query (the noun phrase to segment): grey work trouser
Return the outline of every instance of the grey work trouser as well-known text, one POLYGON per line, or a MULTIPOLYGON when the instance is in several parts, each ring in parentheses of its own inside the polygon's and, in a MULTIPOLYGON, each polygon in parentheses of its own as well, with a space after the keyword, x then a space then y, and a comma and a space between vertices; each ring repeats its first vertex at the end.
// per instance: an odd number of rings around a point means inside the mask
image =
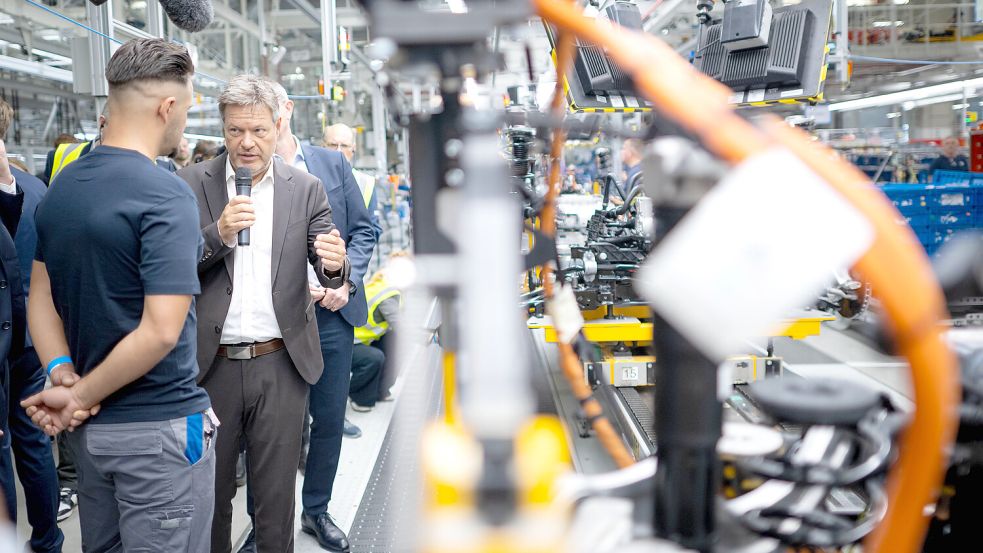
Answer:
POLYGON ((199 436, 191 436, 187 418, 156 422, 109 424, 85 424, 69 436, 78 471, 78 493, 83 553, 208 553, 214 504, 215 430, 204 415, 199 436), (185 449, 200 438, 200 458, 192 464, 185 449))

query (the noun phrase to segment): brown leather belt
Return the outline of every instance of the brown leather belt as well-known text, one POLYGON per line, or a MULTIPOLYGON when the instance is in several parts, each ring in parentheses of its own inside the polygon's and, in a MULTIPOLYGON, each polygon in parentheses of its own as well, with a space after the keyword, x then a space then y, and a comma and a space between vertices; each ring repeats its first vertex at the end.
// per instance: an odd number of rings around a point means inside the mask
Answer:
POLYGON ((281 339, 274 339, 269 341, 238 346, 228 345, 220 345, 216 355, 235 360, 247 360, 278 351, 285 348, 285 342, 281 339))

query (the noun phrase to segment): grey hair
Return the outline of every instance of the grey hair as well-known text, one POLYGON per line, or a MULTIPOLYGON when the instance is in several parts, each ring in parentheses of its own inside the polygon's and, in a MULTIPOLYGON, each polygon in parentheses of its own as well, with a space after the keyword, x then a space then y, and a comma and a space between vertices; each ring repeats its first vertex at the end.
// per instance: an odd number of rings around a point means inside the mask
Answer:
POLYGON ((288 94, 284 87, 279 82, 271 81, 272 86, 274 90, 281 111, 285 106, 289 98, 288 94))
POLYGON ((280 108, 276 92, 271 81, 259 76, 244 74, 233 77, 228 83, 219 98, 219 110, 224 121, 227 106, 263 106, 269 108, 275 123, 280 117, 280 108))

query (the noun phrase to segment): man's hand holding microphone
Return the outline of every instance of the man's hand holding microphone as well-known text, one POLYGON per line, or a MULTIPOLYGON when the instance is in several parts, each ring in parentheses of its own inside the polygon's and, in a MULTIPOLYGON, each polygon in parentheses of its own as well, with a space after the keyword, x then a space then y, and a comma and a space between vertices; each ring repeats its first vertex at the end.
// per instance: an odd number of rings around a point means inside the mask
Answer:
POLYGON ((217 223, 219 234, 225 246, 233 247, 237 245, 247 246, 250 242, 248 229, 255 223, 255 211, 251 197, 252 172, 249 168, 241 167, 236 169, 235 178, 236 196, 232 197, 224 209, 217 223))

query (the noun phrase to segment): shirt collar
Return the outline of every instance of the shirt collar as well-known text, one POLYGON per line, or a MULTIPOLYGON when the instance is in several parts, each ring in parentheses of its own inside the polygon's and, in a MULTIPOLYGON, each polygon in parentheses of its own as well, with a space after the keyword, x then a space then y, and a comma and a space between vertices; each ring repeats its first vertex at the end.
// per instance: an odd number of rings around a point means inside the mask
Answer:
POLYGON ((296 145, 296 152, 294 161, 297 161, 297 159, 304 160, 306 163, 306 158, 302 148, 302 146, 299 140, 296 136, 293 136, 293 139, 296 145))
MULTIPOLYGON (((272 182, 273 178, 273 167, 276 160, 272 160, 267 170, 258 184, 262 184, 269 180, 272 182)), ((234 181, 235 177, 235 172, 231 165, 230 159, 227 156, 226 165, 226 181, 234 181)))
POLYGON ((296 150, 294 158, 292 160, 288 160, 283 156, 278 153, 274 153, 274 157, 292 166, 296 166, 297 161, 302 161, 306 164, 306 158, 303 151, 302 146, 297 137, 293 135, 293 139, 296 145, 296 150))

